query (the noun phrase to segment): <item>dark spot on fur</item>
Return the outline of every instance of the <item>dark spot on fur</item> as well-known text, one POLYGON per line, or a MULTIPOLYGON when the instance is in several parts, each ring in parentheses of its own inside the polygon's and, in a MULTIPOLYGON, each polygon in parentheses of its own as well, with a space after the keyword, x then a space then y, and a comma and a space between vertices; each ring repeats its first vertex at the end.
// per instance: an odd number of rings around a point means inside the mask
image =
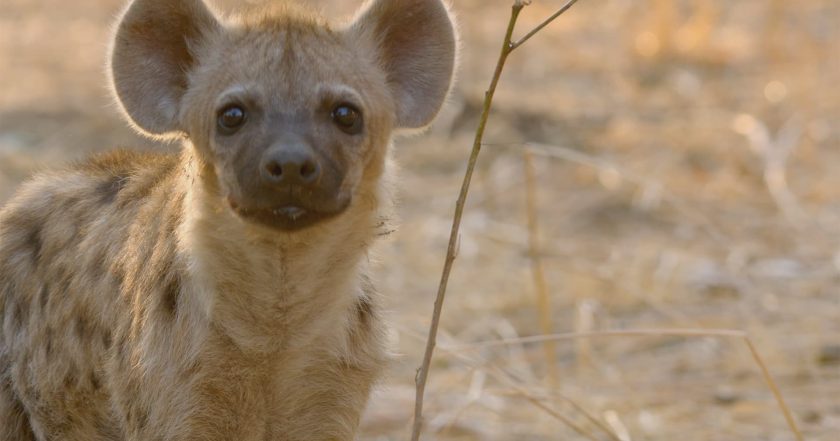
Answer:
POLYGON ((148 411, 144 409, 140 409, 138 412, 138 416, 137 423, 138 428, 143 429, 148 425, 149 415, 148 411))
POLYGON ((7 312, 10 316, 6 318, 12 323, 14 329, 20 330, 26 323, 29 312, 29 304, 22 300, 14 297, 12 297, 7 305, 7 312))
POLYGON ((112 273, 116 282, 118 290, 120 290, 121 291, 123 286, 125 282, 125 272, 122 268, 118 268, 112 273))
POLYGON ((41 253, 43 244, 42 243, 41 235, 42 233, 40 223, 34 222, 31 224, 26 226, 29 230, 26 239, 26 245, 29 247, 31 256, 32 262, 37 266, 41 253))
POLYGON ((8 302, 6 306, 7 315, 6 320, 12 324, 12 327, 16 329, 21 327, 22 321, 21 323, 22 318, 21 317, 22 313, 18 301, 13 297, 8 299, 8 302))
POLYGON ((79 206, 83 200, 80 196, 74 195, 70 195, 65 197, 59 201, 64 208, 69 211, 73 210, 79 206))
POLYGON ((127 176, 114 175, 116 176, 110 176, 108 180, 102 182, 97 186, 96 191, 100 198, 101 204, 110 204, 115 201, 120 191, 124 188, 128 181, 127 176))
POLYGON ((46 331, 45 341, 45 353, 47 358, 51 357, 52 353, 53 341, 52 329, 48 328, 46 331))
POLYGON ((25 321, 28 321, 31 306, 29 301, 22 299, 19 303, 19 304, 21 319, 25 321))
POLYGON ((75 332, 77 336, 80 340, 86 340, 90 335, 92 328, 91 324, 88 321, 84 316, 80 316, 76 318, 75 327, 75 332))
POLYGON ((40 308, 42 312, 46 311, 48 303, 50 291, 49 286, 46 282, 42 287, 39 294, 39 300, 40 308))
POLYGON ((161 300, 161 304, 164 311, 172 317, 175 317, 177 313, 179 298, 180 298, 181 284, 179 279, 175 278, 169 282, 164 290, 162 299, 161 300))
POLYGON ((129 424, 133 426, 138 431, 142 431, 148 424, 149 415, 147 410, 129 404, 129 408, 126 416, 129 424))
POLYGON ((376 314, 376 308, 373 301, 376 291, 372 280, 367 274, 363 274, 361 278, 361 285, 362 295, 359 296, 356 302, 356 311, 359 324, 364 328, 368 328, 371 326, 376 314))
POLYGON ((101 381, 99 377, 96 373, 97 372, 91 372, 89 378, 90 384, 94 391, 98 391, 101 387, 101 381))
POLYGON ((103 345, 105 348, 109 348, 112 346, 113 342, 112 336, 111 332, 106 330, 102 334, 102 341, 103 345))
POLYGON ((374 307, 370 298, 366 296, 362 296, 357 299, 356 306, 356 310, 359 322, 363 327, 370 327, 374 314, 374 307))
POLYGON ((77 380, 77 376, 75 374, 75 369, 68 369, 68 371, 65 375, 63 384, 65 388, 69 389, 74 386, 77 380))
POLYGON ((135 413, 134 409, 129 402, 124 402, 123 405, 128 405, 128 408, 125 415, 126 422, 130 423, 128 424, 133 424, 135 420, 135 413))

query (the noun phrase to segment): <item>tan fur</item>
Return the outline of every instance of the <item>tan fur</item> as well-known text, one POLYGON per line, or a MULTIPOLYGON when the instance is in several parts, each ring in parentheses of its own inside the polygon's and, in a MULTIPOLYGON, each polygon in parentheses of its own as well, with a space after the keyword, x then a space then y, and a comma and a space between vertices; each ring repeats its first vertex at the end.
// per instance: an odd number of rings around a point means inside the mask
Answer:
POLYGON ((390 205, 388 149, 393 129, 415 129, 431 122, 450 86, 455 55, 454 30, 441 0, 375 0, 353 22, 337 28, 294 8, 273 8, 234 18, 220 19, 199 0, 136 0, 128 9, 117 32, 113 61, 114 89, 131 121, 151 136, 181 137, 185 146, 179 155, 115 152, 39 176, 26 183, 0 213, 0 441, 94 440, 352 440, 371 388, 387 361, 388 353, 366 256, 369 245, 381 232, 390 205), (273 227, 251 221, 235 213, 235 202, 259 204, 274 197, 254 181, 255 161, 269 148, 284 148, 290 143, 304 143, 324 165, 324 176, 310 193, 295 187, 292 197, 328 213, 299 228, 273 227), (231 98, 259 102, 240 135, 224 137, 213 127, 220 100, 231 98), (337 131, 319 105, 355 99, 365 118, 365 132, 350 137, 337 131))

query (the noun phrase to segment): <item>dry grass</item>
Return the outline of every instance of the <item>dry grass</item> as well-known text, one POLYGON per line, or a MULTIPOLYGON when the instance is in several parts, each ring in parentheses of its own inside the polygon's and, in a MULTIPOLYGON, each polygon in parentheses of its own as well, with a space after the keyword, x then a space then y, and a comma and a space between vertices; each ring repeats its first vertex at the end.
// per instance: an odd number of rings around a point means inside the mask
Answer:
MULTIPOLYGON (((840 175, 832 169, 839 163, 840 77, 840 5, 836 1, 604 0, 583 2, 516 52, 500 86, 464 219, 460 247, 441 324, 441 348, 435 357, 426 400, 427 438, 445 440, 619 439, 624 440, 795 439, 750 352, 732 338, 655 336, 556 340, 557 387, 549 386, 551 368, 541 342, 480 346, 479 342, 544 335, 536 309, 523 149, 532 151, 538 198, 539 251, 555 333, 596 332, 612 329, 733 329, 747 332, 769 368, 808 441, 833 441, 840 432, 840 261, 840 175)), ((407 439, 414 397, 414 372, 419 364, 457 192, 483 97, 509 11, 509 1, 453 0, 465 40, 461 77, 453 100, 429 135, 399 142, 397 157, 402 164, 401 229, 380 247, 379 287, 388 295, 395 329, 393 339, 402 354, 370 406, 362 439, 407 439)), ((116 145, 149 146, 124 127, 110 105, 101 75, 109 22, 119 8, 120 0, 5 0, 0 13, 0 196, 3 200, 29 172, 116 145)), ((521 15, 521 29, 530 29, 561 5, 561 1, 537 0, 521 15)), ((355 1, 317 0, 335 14, 352 11, 355 1)))

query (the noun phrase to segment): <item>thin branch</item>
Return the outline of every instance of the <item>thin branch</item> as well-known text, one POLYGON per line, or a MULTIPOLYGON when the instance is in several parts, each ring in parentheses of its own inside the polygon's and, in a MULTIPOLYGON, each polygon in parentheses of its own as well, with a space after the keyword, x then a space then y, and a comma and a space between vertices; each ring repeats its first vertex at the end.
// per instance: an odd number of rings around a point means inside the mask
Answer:
POLYGON ((461 222, 473 174, 482 145, 483 138, 496 89, 500 80, 507 59, 512 50, 511 42, 514 29, 519 16, 526 3, 521 0, 516 0, 511 10, 511 15, 505 35, 500 54, 490 85, 486 93, 481 117, 458 200, 456 205, 447 253, 436 298, 423 362, 417 373, 416 380, 416 394, 414 420, 411 441, 418 441, 422 430, 423 420, 422 414, 425 390, 432 358, 434 351, 441 314, 450 275, 457 253, 458 242, 461 222))
POLYGON ((539 25, 529 32, 522 38, 515 42, 511 43, 510 50, 512 51, 516 49, 521 46, 544 28, 547 26, 573 6, 579 0, 570 0, 554 14, 544 21, 539 25))
POLYGON ((516 23, 523 8, 529 4, 531 0, 514 0, 511 10, 511 14, 496 67, 489 87, 485 94, 482 112, 459 196, 456 205, 447 253, 436 298, 423 361, 416 375, 416 390, 415 409, 411 440, 418 441, 422 430, 423 420, 422 413, 425 390, 435 346, 445 296, 452 267, 456 258, 461 222, 472 178, 481 149, 483 138, 496 90, 509 55, 516 49, 575 4, 578 0, 571 0, 548 19, 517 42, 513 42, 512 38, 516 23))

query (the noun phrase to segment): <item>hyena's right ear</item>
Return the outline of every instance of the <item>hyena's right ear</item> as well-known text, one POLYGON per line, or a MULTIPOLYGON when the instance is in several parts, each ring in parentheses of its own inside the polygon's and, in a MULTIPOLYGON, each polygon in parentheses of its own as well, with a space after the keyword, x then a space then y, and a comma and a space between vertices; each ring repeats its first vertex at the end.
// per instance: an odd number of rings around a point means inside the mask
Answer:
POLYGON ((178 118, 182 99, 187 87, 187 74, 194 64, 192 48, 220 27, 218 21, 202 0, 134 0, 124 14, 116 32, 111 61, 111 71, 114 90, 124 110, 137 127, 151 135, 161 136, 183 131, 178 118))

